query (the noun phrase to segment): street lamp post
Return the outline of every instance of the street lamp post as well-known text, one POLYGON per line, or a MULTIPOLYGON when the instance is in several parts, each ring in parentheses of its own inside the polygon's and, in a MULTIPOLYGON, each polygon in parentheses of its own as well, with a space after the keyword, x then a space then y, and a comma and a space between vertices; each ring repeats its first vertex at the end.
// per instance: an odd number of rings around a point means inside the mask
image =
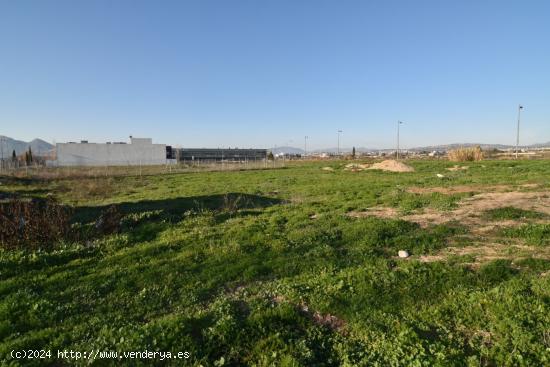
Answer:
POLYGON ((337 151, 337 155, 340 156, 340 135, 342 132, 342 130, 338 130, 338 140, 337 151))
POLYGON ((397 146, 396 159, 399 160, 400 142, 400 125, 404 123, 402 121, 398 121, 397 124, 397 146))
POLYGON ((516 145, 515 154, 515 158, 518 159, 519 140, 520 123, 521 111, 523 108, 523 106, 522 105, 518 105, 518 111, 517 128, 516 145))
POLYGON ((308 136, 304 136, 304 159, 306 158, 307 154, 307 144, 308 136))
POLYGON ((0 171, 4 170, 3 169, 4 161, 3 147, 3 143, 4 137, 2 136, 0 136, 0 148, 1 152, 0 165, 0 171))

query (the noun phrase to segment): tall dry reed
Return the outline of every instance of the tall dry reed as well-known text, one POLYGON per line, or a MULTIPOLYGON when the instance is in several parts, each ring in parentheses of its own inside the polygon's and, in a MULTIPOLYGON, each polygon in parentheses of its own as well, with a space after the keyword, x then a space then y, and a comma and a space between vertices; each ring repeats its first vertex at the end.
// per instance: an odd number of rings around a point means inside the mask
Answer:
POLYGON ((450 161, 458 162, 469 161, 479 161, 483 159, 483 153, 482 149, 478 146, 475 147, 463 148, 448 151, 448 157, 450 161))

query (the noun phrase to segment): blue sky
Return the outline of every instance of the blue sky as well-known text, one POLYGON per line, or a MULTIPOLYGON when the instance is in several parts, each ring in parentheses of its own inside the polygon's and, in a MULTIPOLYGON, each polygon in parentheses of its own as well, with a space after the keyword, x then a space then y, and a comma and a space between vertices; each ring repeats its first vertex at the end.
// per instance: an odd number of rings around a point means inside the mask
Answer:
POLYGON ((518 103, 524 104, 521 143, 550 142, 550 1, 368 1, 250 0, 142 1, 136 0, 52 1, 0 0, 0 134, 26 140, 38 137, 57 142, 85 139, 99 142, 125 139, 130 135, 154 138, 155 142, 192 147, 218 146, 241 147, 303 146, 304 135, 309 135, 309 148, 336 147, 338 129, 342 129, 342 146, 394 147, 396 120, 402 120, 402 143, 403 147, 456 142, 514 143, 518 103))

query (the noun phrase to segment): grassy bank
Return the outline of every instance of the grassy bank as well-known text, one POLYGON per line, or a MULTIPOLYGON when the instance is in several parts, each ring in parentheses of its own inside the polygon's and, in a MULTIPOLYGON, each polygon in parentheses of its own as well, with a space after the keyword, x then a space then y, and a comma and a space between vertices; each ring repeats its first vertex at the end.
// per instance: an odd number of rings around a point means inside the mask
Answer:
MULTIPOLYGON (((344 162, 293 164, 274 170, 178 173, 158 175, 43 178, 0 178, 0 193, 5 199, 15 195, 25 198, 51 196, 74 208, 73 226, 90 226, 107 207, 114 204, 124 217, 117 233, 72 241, 61 241, 46 251, 0 250, 0 356, 6 363, 36 365, 60 363, 54 359, 14 361, 8 356, 12 349, 132 350, 189 351, 188 365, 328 365, 473 365, 541 365, 550 364, 550 264, 547 215, 539 208, 516 208, 503 201, 502 208, 472 213, 472 222, 455 220, 421 223, 401 218, 405 214, 448 213, 461 208, 465 200, 484 200, 485 193, 535 193, 544 200, 550 195, 550 160, 468 162, 468 170, 447 171, 454 164, 444 161, 407 161, 417 171, 409 173, 370 171, 352 172, 344 170, 344 162), (368 215, 371 208, 384 208, 392 215, 380 216, 368 215), (397 259, 397 250, 406 249, 413 255, 407 259, 397 259), (488 256, 487 245, 497 248, 495 256, 488 256), (476 222, 489 229, 479 233, 476 222)), ((88 365, 90 360, 64 360, 67 365, 88 365)), ((100 360, 97 365, 117 365, 116 361, 100 360)), ((182 360, 167 360, 166 365, 182 365, 182 360)), ((148 365, 151 361, 131 361, 148 365)))

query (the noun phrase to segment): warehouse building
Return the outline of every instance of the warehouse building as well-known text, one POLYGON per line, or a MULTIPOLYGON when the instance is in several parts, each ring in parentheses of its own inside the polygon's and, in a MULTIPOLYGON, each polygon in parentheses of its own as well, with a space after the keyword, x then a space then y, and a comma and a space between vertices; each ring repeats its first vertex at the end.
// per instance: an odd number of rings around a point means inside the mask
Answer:
POLYGON ((203 162, 212 162, 225 161, 236 162, 259 161, 265 160, 267 156, 267 149, 261 149, 217 148, 214 149, 209 148, 182 148, 177 150, 177 156, 178 162, 184 163, 203 162))
POLYGON ((153 144, 151 138, 136 138, 130 137, 130 144, 123 142, 117 142, 101 144, 97 143, 88 143, 88 141, 82 141, 79 143, 59 143, 56 145, 57 165, 62 166, 116 166, 139 165, 159 165, 169 163, 175 159, 174 152, 172 148, 163 144, 153 144))

